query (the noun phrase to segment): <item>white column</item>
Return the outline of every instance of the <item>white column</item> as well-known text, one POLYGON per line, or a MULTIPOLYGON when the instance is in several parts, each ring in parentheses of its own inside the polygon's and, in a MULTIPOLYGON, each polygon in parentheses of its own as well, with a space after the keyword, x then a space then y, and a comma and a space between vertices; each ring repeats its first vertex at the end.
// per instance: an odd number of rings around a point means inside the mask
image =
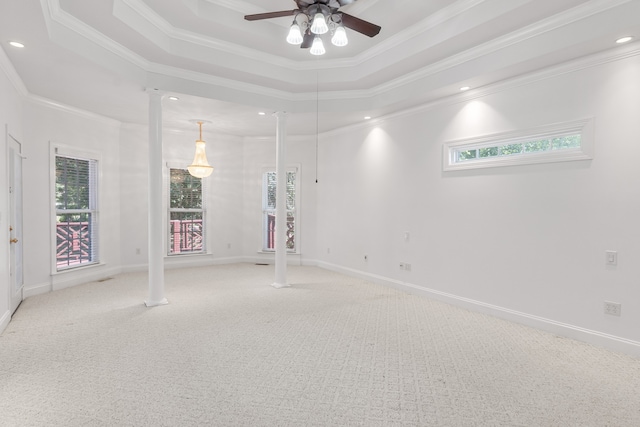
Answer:
POLYGON ((164 249, 163 238, 165 234, 165 228, 163 222, 163 215, 162 198, 163 186, 162 123, 162 101, 163 93, 156 89, 146 89, 149 96, 149 150, 148 215, 149 293, 145 305, 149 307, 166 304, 168 303, 164 293, 164 249))
POLYGON ((276 137, 276 178, 277 182, 276 193, 275 256, 275 282, 271 285, 276 288, 288 287, 286 276, 287 270, 287 258, 286 237, 287 221, 286 198, 286 122, 287 114, 284 112, 275 112, 275 116, 277 120, 276 137))

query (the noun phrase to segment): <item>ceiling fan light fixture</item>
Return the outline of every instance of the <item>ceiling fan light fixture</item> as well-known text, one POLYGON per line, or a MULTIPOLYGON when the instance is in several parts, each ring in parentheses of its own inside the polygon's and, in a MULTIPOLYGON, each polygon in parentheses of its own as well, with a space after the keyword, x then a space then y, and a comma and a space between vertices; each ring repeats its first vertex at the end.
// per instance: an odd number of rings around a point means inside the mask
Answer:
POLYGON ((326 53, 322 40, 317 34, 314 38, 310 51, 311 55, 322 55, 326 53))
POLYGON ((344 27, 342 26, 338 26, 335 30, 334 34, 331 40, 332 44, 339 47, 345 46, 348 44, 348 40, 346 32, 344 27))
POLYGON ((328 25, 327 25, 324 14, 321 12, 317 12, 313 19, 312 24, 310 29, 312 33, 317 34, 324 34, 329 31, 328 25))
POLYGON ((302 43, 303 39, 302 33, 300 27, 295 20, 294 21, 290 28, 289 33, 286 39, 289 44, 295 45, 299 45, 302 43))

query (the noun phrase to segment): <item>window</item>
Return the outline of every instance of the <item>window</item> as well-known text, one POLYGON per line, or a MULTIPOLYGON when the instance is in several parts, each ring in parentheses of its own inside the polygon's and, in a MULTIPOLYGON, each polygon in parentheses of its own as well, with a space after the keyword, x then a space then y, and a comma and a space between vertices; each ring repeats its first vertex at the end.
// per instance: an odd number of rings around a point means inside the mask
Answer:
MULTIPOLYGON (((277 183, 275 171, 266 171, 263 175, 263 250, 272 252, 275 248, 275 229, 276 207, 276 195, 277 183)), ((297 251, 296 242, 296 224, 297 170, 287 171, 286 194, 287 227, 286 236, 286 246, 288 251, 293 252, 297 251)))
POLYGON ((187 169, 169 168, 169 248, 168 252, 172 255, 199 253, 204 252, 204 207, 202 183, 202 179, 191 176, 187 169))
POLYGON ((98 218, 97 203, 97 160, 87 159, 55 155, 55 210, 56 222, 55 226, 56 242, 56 271, 98 263, 98 231, 97 222, 98 218))
POLYGON ((443 167, 444 171, 451 170, 478 168, 551 162, 590 159, 592 147, 592 121, 581 121, 548 126, 532 130, 493 135, 461 141, 445 143, 443 154, 443 167))

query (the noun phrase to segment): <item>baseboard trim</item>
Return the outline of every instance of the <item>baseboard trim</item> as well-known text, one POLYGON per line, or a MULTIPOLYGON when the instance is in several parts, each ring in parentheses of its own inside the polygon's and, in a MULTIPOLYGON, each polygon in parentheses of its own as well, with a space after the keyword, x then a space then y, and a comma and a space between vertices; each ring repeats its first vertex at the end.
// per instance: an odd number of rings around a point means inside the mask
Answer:
POLYGON ((76 271, 69 271, 62 274, 52 276, 51 289, 54 291, 76 286, 104 279, 111 276, 119 274, 123 271, 121 267, 113 267, 107 268, 105 264, 94 267, 96 268, 89 268, 76 271))
POLYGON ((7 310, 0 319, 0 334, 4 331, 9 324, 11 319, 11 314, 9 310, 7 310))
POLYGON ((558 335, 636 357, 640 357, 640 342, 609 334, 585 328, 498 306, 413 284, 399 281, 382 276, 344 267, 334 264, 318 261, 317 266, 322 268, 365 280, 378 284, 387 286, 414 294, 431 298, 472 311, 491 315, 506 320, 521 324, 558 335))
POLYGON ((25 286, 23 290, 23 299, 30 297, 47 293, 52 291, 51 283, 47 282, 42 283, 33 285, 25 286))

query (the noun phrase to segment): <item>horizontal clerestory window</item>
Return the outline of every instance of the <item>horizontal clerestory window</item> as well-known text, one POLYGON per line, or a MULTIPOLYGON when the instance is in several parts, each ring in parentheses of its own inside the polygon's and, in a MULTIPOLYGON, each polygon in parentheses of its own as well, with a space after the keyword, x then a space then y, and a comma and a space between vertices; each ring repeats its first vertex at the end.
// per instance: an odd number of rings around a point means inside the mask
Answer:
POLYGON ((464 140, 448 142, 444 144, 443 153, 443 170, 447 171, 454 170, 541 163, 576 160, 592 159, 592 120, 559 124, 523 131, 497 134, 464 140))

